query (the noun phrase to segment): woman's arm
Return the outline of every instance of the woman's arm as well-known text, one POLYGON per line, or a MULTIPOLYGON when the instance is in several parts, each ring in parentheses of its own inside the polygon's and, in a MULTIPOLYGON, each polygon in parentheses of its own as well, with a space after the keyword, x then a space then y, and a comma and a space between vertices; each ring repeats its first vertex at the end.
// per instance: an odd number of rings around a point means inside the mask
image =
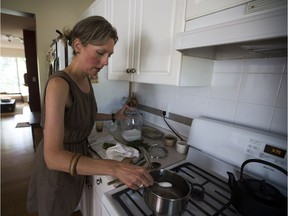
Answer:
MULTIPOLYGON (((122 108, 115 113, 115 118, 116 120, 120 120, 125 118, 125 114, 124 113, 127 108, 129 108, 129 106, 128 105, 124 105, 122 108)), ((108 120, 112 120, 112 114, 97 113, 96 116, 96 120, 101 120, 103 121, 108 120)))
MULTIPOLYGON (((49 81, 46 89, 45 106, 46 111, 44 131, 44 155, 45 161, 49 169, 61 171, 69 173, 71 161, 74 155, 74 153, 65 150, 63 146, 64 134, 64 121, 65 107, 71 103, 69 96, 69 86, 67 82, 61 78, 54 78, 49 81)), ((76 173, 79 175, 109 175, 114 176, 119 179, 130 188, 137 189, 142 184, 148 186, 153 183, 153 179, 145 168, 113 160, 94 159, 89 157, 81 156, 76 167, 76 173)), ((121 118, 126 107, 124 107, 116 113, 116 117, 121 118)))

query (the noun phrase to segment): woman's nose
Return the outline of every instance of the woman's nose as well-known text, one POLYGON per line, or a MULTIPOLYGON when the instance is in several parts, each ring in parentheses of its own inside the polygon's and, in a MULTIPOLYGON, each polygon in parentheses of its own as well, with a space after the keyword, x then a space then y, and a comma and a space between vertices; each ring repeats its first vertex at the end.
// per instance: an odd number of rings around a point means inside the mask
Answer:
POLYGON ((101 63, 105 66, 107 66, 109 61, 108 62, 109 58, 110 57, 103 57, 101 61, 101 63))

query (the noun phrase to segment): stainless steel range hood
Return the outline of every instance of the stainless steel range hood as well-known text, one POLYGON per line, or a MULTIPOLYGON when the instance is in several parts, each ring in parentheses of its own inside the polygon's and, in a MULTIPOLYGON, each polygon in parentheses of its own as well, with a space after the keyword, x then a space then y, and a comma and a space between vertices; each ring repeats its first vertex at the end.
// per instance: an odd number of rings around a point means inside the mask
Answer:
MULTIPOLYGON (((176 39, 176 49, 186 55, 211 59, 227 59, 250 58, 273 57, 287 56, 287 4, 285 0, 285 5, 275 7, 271 9, 271 4, 268 8, 263 7, 260 11, 255 10, 255 7, 251 7, 251 3, 248 3, 245 14, 231 18, 233 19, 224 20, 216 24, 193 28, 189 29, 182 33, 177 34, 176 39)), ((222 14, 222 20, 226 12, 219 12, 218 16, 222 14)), ((203 22, 203 18, 199 18, 199 22, 203 22)), ((259 1, 253 1, 256 2, 263 2, 264 0, 259 1)))

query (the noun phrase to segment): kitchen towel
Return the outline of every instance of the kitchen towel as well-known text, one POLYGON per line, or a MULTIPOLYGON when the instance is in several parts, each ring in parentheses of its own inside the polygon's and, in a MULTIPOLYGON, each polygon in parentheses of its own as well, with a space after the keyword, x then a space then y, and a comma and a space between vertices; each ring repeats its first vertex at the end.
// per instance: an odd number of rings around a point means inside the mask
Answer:
POLYGON ((121 161, 125 158, 134 158, 134 157, 138 158, 139 156, 139 151, 136 149, 131 147, 125 146, 119 143, 116 143, 116 145, 107 149, 106 151, 106 155, 107 159, 111 159, 119 161, 121 161))

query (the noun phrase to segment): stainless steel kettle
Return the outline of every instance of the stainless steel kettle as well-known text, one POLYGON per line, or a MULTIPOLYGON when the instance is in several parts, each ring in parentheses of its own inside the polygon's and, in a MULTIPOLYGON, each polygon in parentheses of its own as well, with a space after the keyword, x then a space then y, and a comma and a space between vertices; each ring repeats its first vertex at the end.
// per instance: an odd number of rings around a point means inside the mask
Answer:
POLYGON ((263 160, 257 159, 249 159, 244 162, 241 166, 240 178, 237 182, 234 176, 231 172, 227 172, 229 177, 228 184, 231 190, 231 201, 235 208, 244 216, 254 216, 258 215, 265 216, 287 216, 287 199, 278 189, 273 186, 269 184, 264 180, 250 179, 243 179, 243 172, 244 166, 252 162, 261 163, 275 168, 283 173, 287 175, 287 171, 282 168, 278 166, 263 160))

